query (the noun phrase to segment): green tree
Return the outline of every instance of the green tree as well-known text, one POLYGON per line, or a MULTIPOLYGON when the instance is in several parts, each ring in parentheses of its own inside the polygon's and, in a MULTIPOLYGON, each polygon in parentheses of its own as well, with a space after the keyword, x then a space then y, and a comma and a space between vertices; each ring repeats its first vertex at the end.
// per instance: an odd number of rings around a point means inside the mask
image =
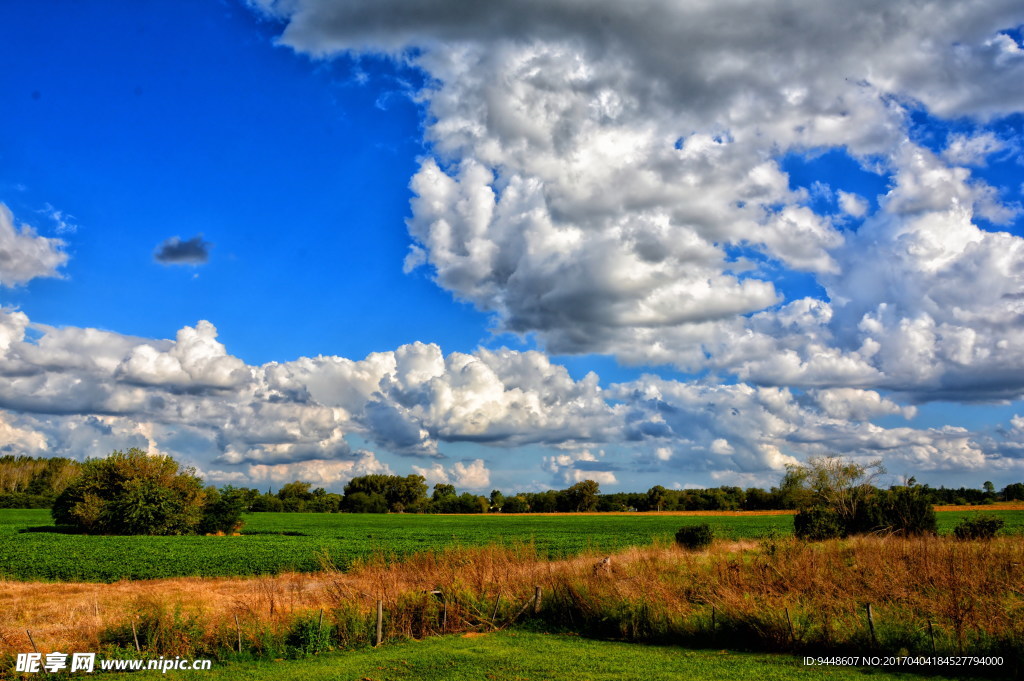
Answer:
POLYGON ((209 498, 193 468, 182 469, 171 457, 149 455, 144 451, 133 448, 126 452, 116 451, 106 458, 90 459, 81 466, 81 473, 55 500, 51 513, 58 524, 71 525, 87 533, 175 535, 199 532, 209 498))
POLYGON ((434 486, 432 497, 432 501, 438 501, 444 497, 453 496, 451 497, 457 496, 457 491, 453 484, 439 483, 434 486))
POLYGON ((583 512, 592 511, 597 507, 599 490, 599 484, 595 481, 589 479, 577 483, 562 492, 570 510, 578 512, 583 512))
POLYGON ((647 491, 647 500, 648 510, 662 511, 668 495, 668 490, 660 485, 655 485, 647 491))
POLYGON ((1003 501, 1024 500, 1024 483, 1017 482, 1019 483, 1012 483, 1003 488, 1002 494, 1003 501))

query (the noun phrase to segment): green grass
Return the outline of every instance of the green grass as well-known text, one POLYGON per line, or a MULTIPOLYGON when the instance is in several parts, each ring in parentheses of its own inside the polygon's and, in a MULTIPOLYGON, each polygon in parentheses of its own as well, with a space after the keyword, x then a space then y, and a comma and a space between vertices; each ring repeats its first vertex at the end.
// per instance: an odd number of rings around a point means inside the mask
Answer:
MULTIPOLYGON (((532 543, 542 556, 560 557, 591 549, 611 552, 631 545, 646 545, 655 540, 669 542, 681 525, 708 521, 720 538, 756 538, 773 529, 784 535, 792 532, 792 516, 710 516, 697 518, 657 515, 521 516, 466 516, 250 513, 241 537, 136 537, 75 535, 24 529, 53 527, 48 510, 0 510, 0 576, 8 578, 65 581, 107 581, 182 576, 220 576, 273 574, 289 570, 316 571, 327 561, 342 568, 358 558, 381 552, 399 555, 448 547, 521 542, 532 543)), ((1024 533, 1024 511, 995 511, 1007 523, 1004 531, 1024 533)), ((940 531, 947 534, 967 512, 939 512, 940 531)))
POLYGON ((847 667, 804 667, 801 657, 702 650, 591 640, 574 636, 519 632, 506 632, 473 638, 446 636, 372 649, 326 654, 297 661, 256 663, 215 663, 211 671, 154 673, 103 676, 109 679, 180 679, 184 681, 332 681, 343 679, 386 681, 676 681, 687 678, 702 681, 757 681, 831 679, 837 681, 851 681, 867 677, 881 681, 927 678, 919 675, 890 673, 882 670, 847 667))

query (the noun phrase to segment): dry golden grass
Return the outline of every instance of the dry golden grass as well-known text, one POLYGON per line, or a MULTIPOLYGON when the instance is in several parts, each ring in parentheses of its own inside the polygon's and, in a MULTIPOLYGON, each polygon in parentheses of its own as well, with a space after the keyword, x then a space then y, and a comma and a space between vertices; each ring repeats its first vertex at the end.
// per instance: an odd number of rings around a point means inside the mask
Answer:
POLYGON ((148 612, 180 612, 192 618, 207 649, 233 646, 236 616, 245 641, 256 641, 262 632, 285 632, 299 616, 325 611, 329 623, 345 612, 352 618, 371 617, 377 599, 383 600, 390 634, 418 637, 445 632, 489 631, 506 626, 531 607, 535 587, 541 587, 546 621, 595 628, 600 634, 626 638, 684 637, 707 629, 712 615, 723 633, 754 637, 764 645, 791 648, 803 643, 864 642, 864 605, 873 603, 882 638, 888 636, 892 646, 920 646, 928 634, 948 650, 969 650, 974 645, 1019 645, 1024 639, 1024 539, 1006 536, 987 542, 958 542, 948 538, 861 538, 810 545, 793 540, 717 542, 707 551, 687 552, 671 544, 634 548, 613 555, 607 568, 594 569, 603 555, 591 554, 558 561, 540 560, 529 546, 466 548, 419 554, 394 562, 381 555, 354 565, 350 570, 247 579, 184 578, 108 584, 56 584, 0 582, 0 653, 23 652, 30 647, 24 630, 30 629, 40 650, 98 650, 102 632, 148 612))

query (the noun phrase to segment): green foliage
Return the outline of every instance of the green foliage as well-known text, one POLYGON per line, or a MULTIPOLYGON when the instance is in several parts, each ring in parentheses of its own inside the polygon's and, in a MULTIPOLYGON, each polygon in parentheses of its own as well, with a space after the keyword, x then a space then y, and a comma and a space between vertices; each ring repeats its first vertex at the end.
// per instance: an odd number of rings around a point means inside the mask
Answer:
POLYGON ((825 507, 818 506, 801 509, 794 517, 794 533, 797 538, 808 541, 820 541, 842 537, 846 535, 846 530, 842 519, 836 511, 825 507))
POLYGON ((992 539, 1004 525, 1004 520, 1000 518, 989 515, 979 515, 975 517, 963 519, 953 530, 954 535, 957 539, 964 540, 983 540, 992 539))
POLYGON ((1024 483, 1017 482, 1007 485, 1003 490, 1001 495, 1004 501, 1024 500, 1024 483))
POLYGON ((310 612, 298 616, 293 622, 285 638, 285 644, 298 655, 307 655, 329 650, 333 636, 334 628, 329 619, 324 620, 319 613, 310 612))
POLYGON ((708 523, 701 523, 701 524, 682 526, 676 533, 675 538, 676 543, 686 549, 695 550, 706 548, 712 544, 714 537, 714 531, 708 523))
POLYGON ((352 492, 345 495, 345 506, 348 511, 354 513, 386 513, 388 510, 387 502, 385 498, 382 494, 375 492, 370 493, 360 492, 352 492))
POLYGON ((81 474, 55 499, 52 514, 57 524, 73 526, 86 533, 135 535, 139 534, 170 535, 190 534, 198 531, 207 497, 201 482, 192 469, 180 470, 178 463, 169 457, 149 455, 145 452, 134 448, 126 452, 116 451, 106 458, 88 460, 81 467, 81 474))
POLYGON ((206 490, 206 500, 203 515, 198 529, 202 534, 219 532, 230 534, 238 531, 242 525, 242 514, 245 501, 243 492, 228 485, 221 491, 209 486, 206 490))
POLYGON ((501 508, 502 513, 527 513, 531 510, 525 496, 521 495, 517 495, 513 497, 506 498, 501 508))
MULTIPOLYGON (((346 510, 352 510, 353 506, 349 500, 349 496, 355 494, 364 494, 371 498, 377 495, 384 498, 387 511, 396 512, 413 512, 422 508, 426 501, 427 484, 424 477, 419 475, 411 475, 403 477, 390 475, 369 475, 353 478, 344 488, 346 510)), ((360 506, 366 501, 360 497, 360 506)))
POLYGON ((887 491, 877 490, 872 493, 862 506, 859 514, 849 529, 849 533, 888 533, 910 536, 937 533, 937 518, 932 504, 922 487, 911 481, 908 485, 895 487, 887 491))
POLYGON ((807 493, 804 504, 794 518, 794 533, 798 538, 815 541, 866 533, 886 533, 906 535, 934 534, 937 530, 937 520, 927 488, 918 485, 912 477, 906 485, 893 487, 889 491, 876 489, 871 482, 885 470, 878 461, 864 466, 838 457, 815 457, 808 460, 807 466, 790 466, 783 483, 802 487, 807 493))
POLYGON ((588 479, 575 484, 571 486, 567 489, 558 494, 564 499, 559 510, 574 512, 584 512, 593 511, 597 506, 599 490, 599 483, 588 479))

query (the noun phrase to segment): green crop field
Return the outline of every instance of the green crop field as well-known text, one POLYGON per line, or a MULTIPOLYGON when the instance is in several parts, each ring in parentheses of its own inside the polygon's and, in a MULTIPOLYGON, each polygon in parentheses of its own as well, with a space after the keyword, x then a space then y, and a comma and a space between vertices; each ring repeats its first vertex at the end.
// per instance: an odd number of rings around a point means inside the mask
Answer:
MULTIPOLYGON (((399 555, 454 546, 525 543, 534 545, 540 554, 556 558, 591 549, 611 552, 628 546, 649 544, 655 540, 669 541, 682 524, 709 522, 719 538, 756 538, 773 529, 784 535, 793 531, 790 515, 687 517, 643 514, 625 515, 508 516, 496 515, 473 516, 320 514, 247 514, 242 537, 141 537, 72 535, 56 532, 47 510, 0 510, 0 576, 8 578, 71 581, 107 581, 182 576, 222 576, 272 574, 290 570, 314 571, 329 563, 343 568, 354 559, 380 552, 399 555)), ((1007 522, 1007 532, 1024 532, 1024 511, 995 511, 1007 522)), ((948 533, 966 512, 941 512, 940 531, 948 533)))

